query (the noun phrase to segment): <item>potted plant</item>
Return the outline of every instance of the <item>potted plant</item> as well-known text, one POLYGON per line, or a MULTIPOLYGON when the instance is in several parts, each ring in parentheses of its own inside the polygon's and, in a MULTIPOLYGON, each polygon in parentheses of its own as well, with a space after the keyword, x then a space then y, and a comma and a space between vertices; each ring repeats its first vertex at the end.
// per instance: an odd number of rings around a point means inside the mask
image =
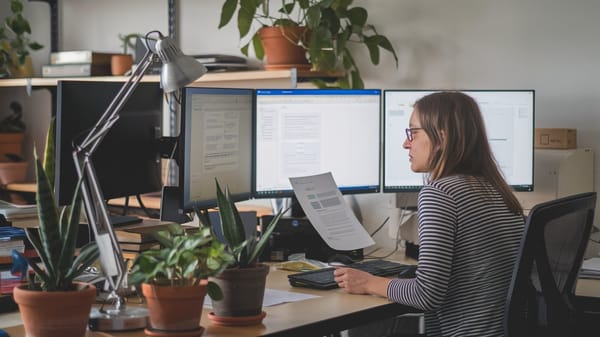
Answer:
POLYGON ((129 71, 133 64, 133 56, 128 53, 128 48, 135 48, 135 39, 143 35, 136 33, 132 33, 124 35, 119 34, 118 36, 122 43, 122 54, 115 54, 111 56, 111 71, 112 75, 118 76, 123 75, 129 71))
POLYGON ((25 19, 22 13, 24 8, 21 0, 10 0, 10 6, 12 14, 5 19, 4 24, 0 29, 0 78, 7 77, 33 77, 33 68, 31 60, 30 52, 44 48, 41 44, 31 40, 30 36, 31 32, 31 28, 27 19, 25 19))
MULTIPOLYGON (((265 228, 260 237, 256 235, 247 235, 239 213, 227 187, 224 194, 218 182, 216 184, 217 192, 218 212, 220 220, 221 231, 226 242, 227 250, 233 255, 234 263, 217 275, 208 279, 219 285, 224 294, 222 300, 212 300, 213 312, 208 316, 214 324, 223 325, 250 325, 260 323, 266 314, 262 310, 266 281, 266 277, 269 271, 269 266, 258 261, 261 254, 280 218, 285 211, 280 211, 265 228)), ((213 229, 207 210, 195 210, 203 226, 213 229)))
POLYGON ((75 282, 75 278, 81 274, 98 259, 99 253, 95 241, 85 245, 76 253, 76 247, 81 205, 81 197, 79 191, 80 181, 77 187, 71 205, 59 211, 54 195, 52 184, 47 174, 53 171, 52 146, 48 146, 44 168, 35 154, 37 186, 36 201, 39 220, 39 228, 27 228, 27 236, 41 260, 42 266, 19 253, 23 259, 27 260, 35 275, 29 275, 29 282, 15 288, 13 294, 21 314, 26 335, 39 337, 62 336, 84 336, 89 318, 91 307, 96 298, 96 288, 91 284, 75 282))
POLYGON ((22 119, 22 107, 18 102, 14 101, 9 104, 11 113, 0 121, 0 184, 6 184, 14 182, 21 182, 25 180, 26 174, 27 164, 22 157, 22 146, 24 139, 26 126, 22 119))
POLYGON ((146 332, 151 335, 155 331, 167 332, 175 334, 179 332, 202 334, 203 329, 200 325, 200 319, 205 295, 208 294, 212 299, 217 300, 222 297, 222 293, 216 284, 207 280, 209 276, 217 274, 227 267, 233 260, 232 256, 227 253, 223 244, 213 239, 210 228, 201 228, 191 234, 178 224, 170 224, 166 230, 155 232, 154 236, 164 248, 144 251, 134 260, 132 272, 129 279, 130 284, 141 285, 142 292, 146 299, 149 312, 150 326, 146 332))
MULTIPOLYGON (((378 65, 380 58, 380 48, 392 53, 397 65, 398 61, 396 53, 390 41, 384 36, 378 33, 374 26, 367 23, 368 13, 364 7, 351 7, 352 0, 286 0, 276 1, 281 7, 274 9, 270 7, 270 0, 225 0, 221 12, 219 29, 229 23, 237 10, 237 25, 240 37, 248 42, 241 49, 242 53, 248 56, 248 48, 252 43, 257 58, 262 59, 266 55, 268 63, 271 57, 261 36, 266 27, 277 27, 277 30, 283 31, 288 27, 301 27, 305 29, 299 39, 290 38, 298 33, 284 33, 284 38, 288 40, 288 45, 294 45, 305 51, 307 60, 311 63, 312 69, 328 72, 341 70, 345 73, 337 82, 337 86, 344 88, 363 88, 364 84, 350 47, 354 44, 367 46, 372 64, 378 65), (253 30, 253 23, 257 23, 261 27, 257 30, 253 30)), ((327 85, 321 81, 314 81, 320 88, 327 85)))

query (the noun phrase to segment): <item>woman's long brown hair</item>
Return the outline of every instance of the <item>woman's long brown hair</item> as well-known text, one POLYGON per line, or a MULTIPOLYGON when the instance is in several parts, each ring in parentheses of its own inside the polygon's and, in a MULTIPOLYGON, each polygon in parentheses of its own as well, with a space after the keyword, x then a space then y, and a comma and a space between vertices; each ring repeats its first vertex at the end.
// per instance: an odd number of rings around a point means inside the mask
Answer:
POLYGON ((509 209, 517 214, 523 214, 522 207, 503 177, 491 150, 480 110, 473 98, 461 92, 446 91, 428 95, 418 100, 414 106, 419 115, 421 126, 430 138, 432 145, 432 151, 429 164, 429 180, 431 181, 452 175, 461 174, 481 177, 486 180, 500 192, 509 209))

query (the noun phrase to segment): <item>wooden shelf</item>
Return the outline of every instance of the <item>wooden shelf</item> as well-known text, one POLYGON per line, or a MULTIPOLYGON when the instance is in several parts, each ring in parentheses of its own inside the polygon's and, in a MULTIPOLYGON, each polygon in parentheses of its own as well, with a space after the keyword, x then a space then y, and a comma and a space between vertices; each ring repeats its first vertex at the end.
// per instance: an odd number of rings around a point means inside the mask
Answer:
MULTIPOLYGON (((273 87, 292 88, 296 86, 297 76, 295 70, 286 70, 266 71, 259 70, 255 71, 223 72, 208 73, 190 85, 192 86, 202 86, 245 87, 262 87, 269 88, 273 87)), ((59 80, 86 81, 104 81, 108 82, 117 81, 124 81, 129 78, 126 76, 95 76, 91 77, 46 78, 26 78, 4 79, 0 80, 0 87, 51 87, 56 86, 59 80)), ((144 82, 159 82, 161 76, 157 75, 145 75, 141 81, 144 82)))

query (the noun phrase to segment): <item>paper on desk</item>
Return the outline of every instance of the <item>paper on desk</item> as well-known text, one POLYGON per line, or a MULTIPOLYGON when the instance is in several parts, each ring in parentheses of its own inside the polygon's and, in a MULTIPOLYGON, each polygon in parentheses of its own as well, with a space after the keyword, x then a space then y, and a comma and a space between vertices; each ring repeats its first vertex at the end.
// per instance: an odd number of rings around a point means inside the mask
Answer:
POLYGON ((350 208, 346 203, 333 178, 332 174, 329 172, 323 174, 301 177, 293 177, 289 178, 295 194, 307 217, 325 242, 332 248, 338 250, 351 250, 367 247, 376 244, 360 223, 350 208))
MULTIPOLYGON (((294 302, 320 297, 320 296, 302 293, 292 292, 272 289, 266 288, 263 301, 263 306, 266 307, 272 306, 285 303, 294 302)), ((209 296, 205 296, 204 306, 212 309, 212 302, 209 296)))

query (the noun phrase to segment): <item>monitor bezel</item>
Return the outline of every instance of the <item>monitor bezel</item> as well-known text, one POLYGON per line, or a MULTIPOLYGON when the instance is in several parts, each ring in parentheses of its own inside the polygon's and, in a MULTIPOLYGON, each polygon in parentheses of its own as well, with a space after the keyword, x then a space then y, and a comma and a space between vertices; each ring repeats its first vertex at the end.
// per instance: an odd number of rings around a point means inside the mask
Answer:
MULTIPOLYGON (((72 155, 72 149, 67 146, 63 146, 63 141, 73 142, 73 140, 67 140, 63 139, 62 125, 63 120, 63 104, 65 86, 78 87, 109 87, 116 95, 124 83, 123 81, 95 81, 73 80, 59 80, 57 83, 57 99, 55 138, 55 191, 56 201, 61 205, 69 205, 72 200, 71 192, 74 188, 77 182, 77 177, 76 170, 72 155), (73 175, 69 180, 73 183, 66 187, 64 183, 66 171, 62 166, 63 162, 70 163, 73 165, 72 171, 73 175), (63 195, 65 193, 63 189, 68 189, 68 197, 63 195), (68 148, 71 150, 66 153, 62 152, 68 148)), ((102 175, 99 170, 108 162, 97 163, 98 150, 92 158, 102 191, 107 200, 117 198, 161 191, 162 185, 160 155, 157 148, 155 165, 156 175, 154 180, 146 183, 145 188, 137 190, 135 194, 129 194, 130 191, 116 193, 114 188, 109 188, 101 182, 102 175)), ((160 106, 155 110, 158 123, 156 126, 158 129, 154 131, 156 138, 153 140, 159 141, 163 117, 163 94, 158 83, 143 82, 138 85, 137 91, 134 91, 133 96, 142 94, 138 87, 148 87, 144 90, 152 90, 154 86, 156 87, 157 101, 160 100, 160 106)), ((109 95, 110 99, 106 102, 102 102, 107 106, 99 107, 98 118, 111 102, 113 95, 109 95)), ((108 143, 104 140, 99 147, 105 146, 108 143)), ((134 102, 130 99, 123 108, 134 102)), ((126 110, 122 116, 128 117, 126 110)), ((119 126, 119 120, 115 124, 119 126)), ((110 137, 110 133, 106 136, 110 137)))
MULTIPOLYGON (((178 137, 178 141, 177 160, 179 168, 179 204, 183 212, 191 212, 198 209, 208 209, 217 207, 216 184, 213 182, 214 196, 215 197, 203 200, 190 200, 190 184, 186 183, 189 181, 189 170, 187 158, 189 158, 186 153, 188 144, 190 143, 189 137, 190 133, 186 132, 190 117, 191 112, 187 108, 187 102, 191 95, 198 94, 216 94, 220 93, 227 94, 250 94, 251 102, 250 122, 251 124, 250 137, 253 138, 252 134, 254 129, 254 106, 255 96, 254 89, 244 88, 199 87, 188 86, 183 88, 181 92, 181 106, 180 133, 178 137)), ((236 202, 252 199, 252 180, 253 170, 252 161, 254 157, 254 144, 251 143, 250 166, 249 175, 250 185, 248 191, 234 192, 230 192, 230 199, 236 202)), ((227 184, 219 180, 222 189, 225 190, 227 184)))
POLYGON ((298 94, 303 93, 307 94, 317 91, 322 94, 333 94, 362 92, 376 94, 379 96, 379 111, 378 116, 379 120, 378 127, 379 140, 378 163, 378 185, 343 187, 338 187, 341 193, 345 195, 356 194, 364 194, 377 193, 381 192, 382 176, 381 166, 382 162, 382 107, 382 97, 383 93, 381 89, 311 89, 305 88, 283 89, 271 89, 261 88, 255 90, 255 94, 253 122, 254 126, 253 131, 253 148, 254 153, 253 160, 252 193, 253 197, 258 199, 267 198, 295 198, 293 189, 286 189, 267 191, 258 191, 257 188, 257 135, 258 115, 257 106, 258 96, 262 91, 274 92, 284 94, 298 94))
POLYGON ((531 176, 531 184, 508 184, 516 192, 532 192, 534 188, 535 153, 534 149, 535 113, 535 89, 384 89, 382 95, 382 119, 383 123, 382 138, 382 188, 383 193, 410 193, 419 192, 425 184, 425 179, 423 185, 389 186, 386 183, 386 148, 387 130, 386 125, 387 111, 386 107, 387 97, 387 93, 394 92, 425 92, 456 91, 464 92, 467 94, 470 92, 530 92, 532 95, 532 105, 531 146, 532 155, 531 176))

